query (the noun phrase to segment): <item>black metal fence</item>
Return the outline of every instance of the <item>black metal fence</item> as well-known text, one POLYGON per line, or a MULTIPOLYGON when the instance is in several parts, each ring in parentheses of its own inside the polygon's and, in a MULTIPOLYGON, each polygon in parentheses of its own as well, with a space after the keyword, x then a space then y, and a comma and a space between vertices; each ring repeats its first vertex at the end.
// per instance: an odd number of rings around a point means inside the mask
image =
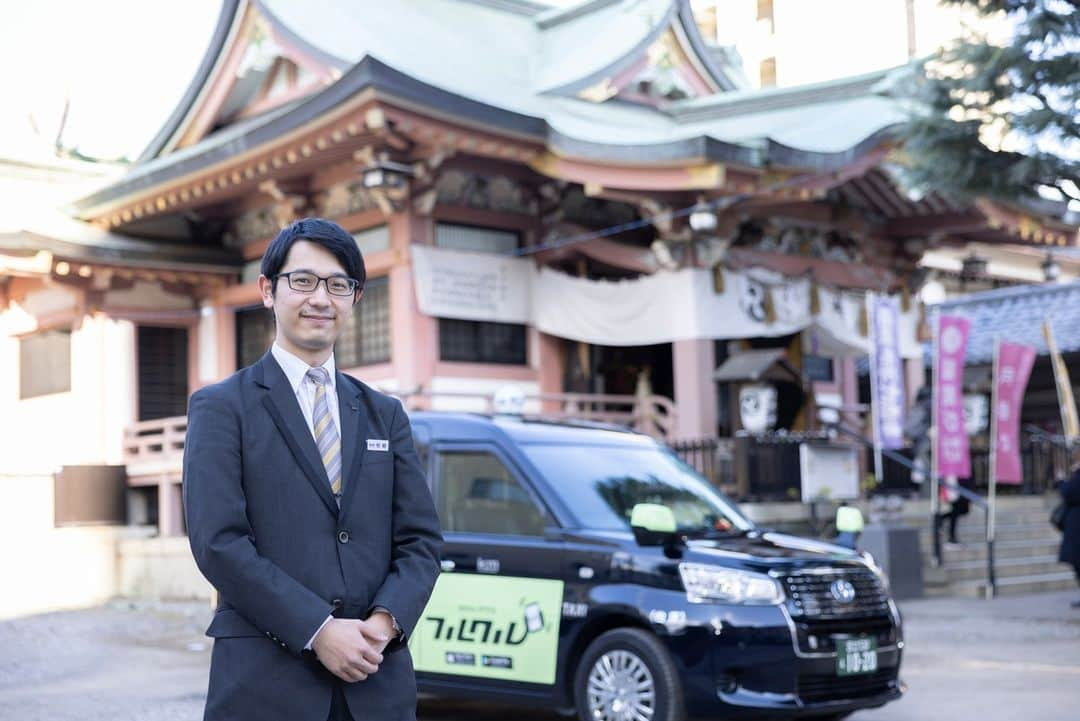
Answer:
MULTIPOLYGON (((1021 442, 1021 458, 1023 473, 1023 482, 1017 486, 998 483, 999 492, 1008 493, 1012 492, 1023 495, 1038 495, 1053 490, 1056 482, 1066 477, 1070 467, 1069 451, 1067 447, 1039 437, 1023 436, 1021 442)), ((972 448, 972 460, 973 484, 976 489, 987 489, 989 476, 989 448, 972 448)))
POLYGON ((735 482, 733 448, 732 438, 703 438, 699 439, 676 441, 670 444, 675 453, 688 464, 693 467, 714 485, 729 495, 735 491, 735 482))
MULTIPOLYGON (((799 500, 801 496, 801 476, 799 445, 804 441, 829 441, 825 433, 798 433, 794 434, 741 434, 733 438, 708 438, 673 442, 670 446, 680 457, 728 495, 742 501, 772 501, 799 500)), ((1052 490, 1055 483, 1067 475, 1069 467, 1069 450, 1051 438, 1024 434, 1020 443, 1024 481, 1019 485, 997 484, 1002 495, 1038 495, 1052 490)), ((923 486, 913 480, 909 466, 886 456, 882 460, 883 482, 874 490, 881 492, 917 495, 923 486)), ((971 450, 972 480, 963 484, 985 495, 988 487, 989 467, 989 449, 974 446, 971 450)), ((873 449, 865 448, 862 464, 867 473, 874 473, 873 449)), ((894 452, 910 460, 913 455, 911 449, 902 449, 894 452)))
POLYGON ((823 433, 784 433, 754 434, 740 433, 734 438, 714 439, 700 439, 674 442, 670 446, 684 461, 695 468, 719 489, 739 500, 750 501, 800 500, 801 495, 801 477, 799 447, 803 441, 827 441, 828 437, 823 433))
POLYGON ((804 441, 828 442, 828 437, 823 433, 776 433, 758 434, 738 433, 735 438, 735 468, 736 498, 747 501, 799 501, 801 497, 802 475, 800 457, 800 447, 804 441))

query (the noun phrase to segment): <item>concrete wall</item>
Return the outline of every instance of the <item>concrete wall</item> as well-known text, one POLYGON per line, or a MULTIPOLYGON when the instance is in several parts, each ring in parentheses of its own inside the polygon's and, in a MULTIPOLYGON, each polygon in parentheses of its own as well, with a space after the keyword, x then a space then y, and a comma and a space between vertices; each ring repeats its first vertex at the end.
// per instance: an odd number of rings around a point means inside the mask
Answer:
POLYGON ((3 571, 3 591, 0 595, 0 619, 54 610, 84 607, 100 603, 114 596, 119 572, 116 551, 118 540, 131 530, 115 526, 53 528, 53 479, 51 475, 22 475, 0 474, 0 567, 3 571))
POLYGON ((135 419, 135 328, 132 322, 108 318, 104 314, 83 315, 72 305, 75 301, 71 294, 61 288, 46 288, 29 295, 22 303, 13 303, 8 310, 0 313, 0 418, 5 419, 0 437, 0 473, 50 474, 63 465, 122 463, 123 430, 135 419), (19 336, 39 328, 37 318, 41 314, 68 317, 65 327, 74 327, 71 338, 71 383, 68 391, 20 400, 20 365, 19 336))
POLYGON ((177 537, 127 538, 120 541, 118 548, 119 558, 118 595, 137 598, 170 599, 210 599, 213 591, 212 587, 200 573, 193 559, 186 535, 177 537))
POLYGON ((197 570, 185 537, 162 538, 150 537, 156 531, 145 527, 99 526, 53 527, 53 476, 45 474, 0 474, 0 565, 3 590, 0 594, 0 619, 96 605, 118 596, 173 599, 210 598, 212 589, 197 570))

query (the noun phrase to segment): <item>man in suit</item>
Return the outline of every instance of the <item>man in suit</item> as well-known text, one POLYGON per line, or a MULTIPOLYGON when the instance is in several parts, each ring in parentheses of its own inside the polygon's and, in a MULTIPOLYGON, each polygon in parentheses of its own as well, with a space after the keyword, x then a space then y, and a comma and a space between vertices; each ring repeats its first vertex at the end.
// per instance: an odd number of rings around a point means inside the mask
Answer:
POLYGON ((214 638, 205 721, 346 721, 415 719, 416 685, 407 640, 423 610, 439 572, 438 549, 441 540, 436 513, 412 440, 410 423, 400 403, 335 370, 333 346, 362 294, 366 268, 353 237, 331 221, 309 218, 292 223, 278 234, 264 253, 258 282, 264 305, 274 313, 277 335, 271 350, 255 364, 193 394, 190 405, 182 482, 190 545, 199 568, 220 594, 220 603, 206 634, 214 638))

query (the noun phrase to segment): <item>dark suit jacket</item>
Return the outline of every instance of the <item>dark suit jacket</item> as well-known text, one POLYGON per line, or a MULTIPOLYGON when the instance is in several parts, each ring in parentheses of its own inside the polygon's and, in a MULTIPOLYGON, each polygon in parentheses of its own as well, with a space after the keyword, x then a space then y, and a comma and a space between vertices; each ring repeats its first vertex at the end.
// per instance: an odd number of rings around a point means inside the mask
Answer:
POLYGON ((1066 514, 1062 540, 1059 552, 1059 558, 1060 562, 1072 564, 1079 574, 1080 572, 1080 468, 1073 472, 1060 489, 1063 501, 1066 505, 1066 514))
MULTIPOLYGON (((310 652, 302 650, 327 617, 365 618, 376 605, 390 610, 408 637, 420 617, 439 572, 438 551, 441 540, 436 513, 412 440, 409 421, 400 403, 339 372, 336 379, 341 421, 343 493, 340 509, 334 499, 314 441, 289 382, 269 352, 260 361, 217 384, 199 390, 191 397, 183 470, 184 502, 190 543, 198 567, 220 594, 220 604, 206 634, 214 638, 205 721, 326 721, 335 679, 310 652), (367 439, 389 440, 389 451, 368 449, 367 439)), ((344 685, 347 701, 357 719, 414 719, 417 689, 411 659, 404 642, 391 642, 379 671, 364 681, 344 685)))

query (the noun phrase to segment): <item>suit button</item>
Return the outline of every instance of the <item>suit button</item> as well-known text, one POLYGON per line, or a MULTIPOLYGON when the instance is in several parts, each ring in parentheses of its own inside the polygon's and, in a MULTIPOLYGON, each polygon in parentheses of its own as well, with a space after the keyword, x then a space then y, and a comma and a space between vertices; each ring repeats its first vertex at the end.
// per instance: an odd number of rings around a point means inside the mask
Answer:
POLYGON ((335 609, 340 608, 344 605, 342 599, 336 598, 331 601, 332 605, 335 609))
POLYGON ((348 543, 350 539, 350 533, 346 530, 341 530, 338 534, 338 539, 340 543, 344 544, 348 543))

